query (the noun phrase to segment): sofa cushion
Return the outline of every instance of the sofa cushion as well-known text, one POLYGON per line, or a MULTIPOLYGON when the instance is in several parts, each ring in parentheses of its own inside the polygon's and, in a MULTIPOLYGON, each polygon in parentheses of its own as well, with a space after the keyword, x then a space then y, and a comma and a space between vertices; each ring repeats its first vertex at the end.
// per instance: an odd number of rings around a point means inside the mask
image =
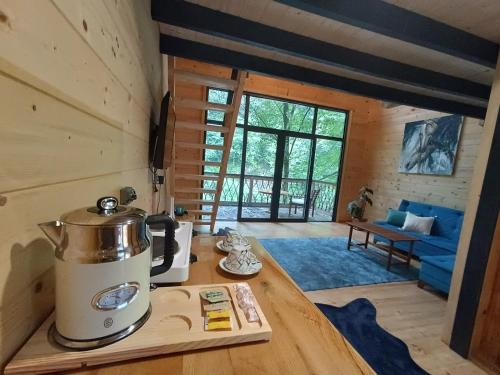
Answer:
POLYGON ((462 225, 464 213, 461 211, 449 208, 422 203, 414 202, 406 200, 402 200, 398 210, 403 211, 408 211, 416 215, 430 217, 432 216, 436 218, 431 231, 431 235, 447 238, 458 243, 462 225))
POLYGON ((455 261, 456 256, 454 255, 443 255, 439 256, 422 256, 420 260, 421 260, 422 263, 433 265, 433 266, 448 272, 452 273, 455 261))
POLYGON ((404 223, 402 229, 404 231, 412 231, 421 233, 425 235, 430 235, 432 226, 435 220, 435 217, 420 217, 415 215, 410 212, 408 212, 404 223))
POLYGON ((456 253, 456 248, 457 250, 458 243, 453 240, 448 239, 444 237, 429 235, 430 236, 426 236, 420 237, 421 241, 425 242, 439 248, 447 250, 452 253, 456 253))
POLYGON ((425 283, 445 293, 449 293, 454 263, 455 261, 455 255, 450 255, 446 256, 425 256, 421 257, 421 267, 419 275, 419 279, 425 283))
POLYGON ((386 222, 389 224, 399 227, 402 227, 405 221, 407 214, 407 212, 396 210, 389 208, 387 214, 386 222))

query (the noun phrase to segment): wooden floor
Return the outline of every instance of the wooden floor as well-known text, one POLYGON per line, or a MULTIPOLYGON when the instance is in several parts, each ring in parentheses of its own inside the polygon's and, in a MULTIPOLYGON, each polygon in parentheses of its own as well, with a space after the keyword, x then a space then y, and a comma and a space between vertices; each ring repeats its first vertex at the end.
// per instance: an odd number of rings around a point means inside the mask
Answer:
MULTIPOLYGON (((357 298, 363 297, 369 299, 377 309, 377 320, 380 325, 393 334, 404 341, 408 346, 412 356, 419 365, 432 374, 468 375, 487 374, 471 362, 462 358, 441 341, 440 336, 445 313, 446 299, 440 295, 427 290, 418 289, 415 281, 342 288, 308 292, 305 294, 314 302, 318 302, 341 306, 357 298)), ((330 223, 254 223, 218 222, 215 229, 229 227, 239 230, 242 234, 259 238, 341 236, 348 236, 348 227, 342 224, 330 223)), ((359 240, 364 239, 359 234, 353 233, 359 240)))
POLYGON ((340 224, 328 222, 306 223, 262 223, 217 221, 215 228, 216 232, 219 228, 229 227, 238 230, 244 235, 258 237, 256 238, 305 237, 338 236, 348 235, 347 226, 340 224))

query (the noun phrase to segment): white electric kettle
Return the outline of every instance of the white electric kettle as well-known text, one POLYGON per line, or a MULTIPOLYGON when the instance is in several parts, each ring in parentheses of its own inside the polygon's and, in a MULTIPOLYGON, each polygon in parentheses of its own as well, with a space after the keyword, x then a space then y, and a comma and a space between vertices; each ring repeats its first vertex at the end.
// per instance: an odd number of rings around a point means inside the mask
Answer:
POLYGON ((171 267, 174 255, 174 242, 175 230, 173 220, 167 215, 147 215, 145 211, 134 207, 119 206, 116 197, 105 197, 98 200, 96 206, 72 211, 61 216, 60 220, 38 225, 55 245, 56 307, 56 315, 55 324, 51 327, 50 335, 58 344, 71 349, 84 350, 104 346, 128 336, 143 325, 151 315, 150 296, 150 277, 168 271, 171 267), (152 257, 150 249, 150 236, 148 224, 163 224, 165 231, 165 251, 163 264, 151 268, 152 257))

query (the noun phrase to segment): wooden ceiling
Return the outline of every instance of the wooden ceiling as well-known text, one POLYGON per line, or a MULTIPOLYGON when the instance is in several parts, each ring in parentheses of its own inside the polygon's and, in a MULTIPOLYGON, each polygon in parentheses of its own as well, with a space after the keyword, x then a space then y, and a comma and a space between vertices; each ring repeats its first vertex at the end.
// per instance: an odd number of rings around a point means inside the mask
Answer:
POLYGON ((481 37, 500 44, 500 29, 499 25, 500 5, 500 1, 490 0, 460 0, 448 1, 426 0, 383 0, 386 2, 416 13, 423 15, 446 24, 474 34, 481 37))
POLYGON ((472 2, 465 0, 385 0, 334 0, 264 0, 252 1, 230 0, 152 0, 152 17, 160 23, 162 53, 181 56, 282 77, 389 101, 477 117, 484 117, 497 56, 500 32, 493 20, 500 20, 500 0, 479 0, 472 2))

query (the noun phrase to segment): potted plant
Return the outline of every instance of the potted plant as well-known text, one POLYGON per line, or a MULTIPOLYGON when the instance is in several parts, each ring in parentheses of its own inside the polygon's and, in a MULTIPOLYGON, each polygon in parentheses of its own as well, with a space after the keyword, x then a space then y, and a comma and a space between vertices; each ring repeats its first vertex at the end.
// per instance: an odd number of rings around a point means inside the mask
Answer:
POLYGON ((347 206, 347 210, 353 221, 363 221, 363 218, 367 202, 371 207, 373 204, 371 197, 373 195, 373 190, 366 186, 362 186, 359 191, 359 195, 358 199, 350 202, 347 206))

